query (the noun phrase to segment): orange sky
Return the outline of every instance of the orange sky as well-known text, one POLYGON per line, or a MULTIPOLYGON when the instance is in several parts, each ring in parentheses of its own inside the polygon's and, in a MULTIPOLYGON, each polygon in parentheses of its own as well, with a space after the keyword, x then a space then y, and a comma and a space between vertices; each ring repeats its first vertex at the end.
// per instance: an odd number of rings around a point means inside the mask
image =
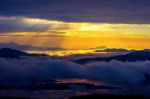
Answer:
POLYGON ((87 23, 81 22, 83 23, 66 22, 54 20, 35 19, 31 18, 23 18, 22 21, 26 24, 35 24, 33 25, 39 24, 43 24, 49 26, 49 27, 46 31, 40 32, 29 32, 25 31, 21 32, 14 32, 4 33, 0 35, 0 42, 6 43, 11 42, 13 42, 21 44, 38 46, 45 47, 61 47, 69 49, 86 49, 99 47, 104 46, 108 48, 116 48, 137 49, 141 49, 150 48, 150 43, 149 45, 150 39, 150 24, 118 24, 98 23, 87 23))

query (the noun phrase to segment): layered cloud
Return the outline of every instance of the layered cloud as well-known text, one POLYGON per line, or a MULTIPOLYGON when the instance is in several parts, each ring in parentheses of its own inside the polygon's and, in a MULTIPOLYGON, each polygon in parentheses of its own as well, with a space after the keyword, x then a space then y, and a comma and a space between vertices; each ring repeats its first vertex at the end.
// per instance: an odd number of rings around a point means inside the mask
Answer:
POLYGON ((1 0, 0 3, 0 15, 3 16, 21 16, 41 18, 51 19, 58 20, 80 22, 91 22, 110 23, 140 23, 138 24, 145 23, 150 23, 150 11, 149 13, 150 7, 150 1, 148 0, 37 0, 31 0, 33 1, 25 0, 1 0))
POLYGON ((58 47, 52 47, 54 48, 49 47, 43 48, 45 47, 39 47, 28 45, 22 45, 12 42, 8 43, 0 43, 0 48, 10 48, 19 50, 30 51, 28 50, 35 51, 54 51, 65 50, 65 49, 58 47))
POLYGON ((84 22, 80 23, 76 22, 69 22, 53 20, 49 20, 37 18, 18 17, 8 17, 0 16, 0 33, 6 33, 23 34, 25 35, 26 33, 31 32, 28 34, 33 35, 39 34, 46 35, 58 35, 56 34, 63 35, 61 34, 80 36, 78 35, 88 36, 92 36, 90 32, 100 35, 99 34, 103 35, 109 32, 109 34, 113 33, 114 35, 116 31, 116 34, 122 33, 131 34, 144 33, 142 34, 148 33, 150 29, 150 25, 148 24, 144 24, 140 25, 136 24, 117 24, 99 23, 94 23, 84 22))
POLYGON ((121 62, 117 61, 105 62, 100 62, 92 64, 85 65, 81 65, 70 62, 66 60, 51 59, 47 58, 43 58, 39 57, 40 58, 29 58, 23 59, 17 60, 19 59, 12 60, 4 59, 0 59, 0 84, 10 84, 8 85, 14 84, 12 85, 21 84, 31 84, 33 80, 53 79, 63 79, 63 78, 67 79, 71 78, 88 79, 93 80, 110 83, 121 84, 141 84, 145 82, 146 80, 146 76, 150 75, 150 69, 149 64, 150 66, 150 61, 140 62, 121 62))
MULTIPOLYGON (((25 32, 46 32, 50 30, 51 31, 65 29, 67 28, 67 24, 66 26, 65 23, 57 21, 46 20, 42 19, 31 18, 19 17, 2 17, 1 15, 0 20, 0 33, 12 33, 25 32)), ((20 34, 22 33, 18 33, 20 34)))

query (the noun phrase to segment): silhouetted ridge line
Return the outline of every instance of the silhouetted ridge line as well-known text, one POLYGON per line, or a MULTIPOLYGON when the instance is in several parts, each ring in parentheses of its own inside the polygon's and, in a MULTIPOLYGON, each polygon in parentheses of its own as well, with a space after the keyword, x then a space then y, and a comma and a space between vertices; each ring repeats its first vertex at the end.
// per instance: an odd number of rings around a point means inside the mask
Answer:
POLYGON ((7 48, 3 48, 1 49, 0 50, 0 57, 5 58, 18 58, 22 56, 48 56, 45 54, 29 54, 29 53, 18 50, 14 49, 7 48))
POLYGON ((132 62, 139 61, 143 61, 150 60, 150 51, 146 50, 140 50, 142 51, 137 51, 129 53, 125 55, 120 55, 108 57, 102 57, 90 58, 86 58, 75 60, 74 62, 81 64, 84 64, 92 62, 101 61, 107 61, 108 62, 114 60, 123 61, 123 62, 127 61, 132 62))

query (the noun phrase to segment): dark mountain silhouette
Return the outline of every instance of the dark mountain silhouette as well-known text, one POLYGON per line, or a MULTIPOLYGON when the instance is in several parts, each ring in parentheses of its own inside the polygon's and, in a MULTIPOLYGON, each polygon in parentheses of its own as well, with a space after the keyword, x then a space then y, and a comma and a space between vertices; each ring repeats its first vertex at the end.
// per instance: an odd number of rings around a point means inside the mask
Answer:
POLYGON ((141 61, 150 60, 150 51, 146 51, 142 50, 144 51, 137 51, 129 53, 125 55, 116 56, 108 58, 108 60, 113 60, 114 59, 122 61, 141 61))
POLYGON ((106 48, 108 49, 101 50, 97 50, 94 52, 132 52, 136 50, 130 50, 118 48, 106 48))
POLYGON ((5 58, 19 58, 21 56, 48 56, 45 54, 30 54, 19 50, 7 48, 3 48, 1 49, 0 50, 0 57, 5 58))
POLYGON ((150 60, 150 51, 148 50, 140 50, 142 51, 137 51, 133 52, 123 55, 114 56, 110 57, 102 57, 90 58, 86 58, 75 60, 74 62, 81 64, 84 64, 92 62, 101 61, 108 61, 108 62, 112 60, 116 60, 125 62, 126 61, 132 62, 137 61, 143 61, 150 60))

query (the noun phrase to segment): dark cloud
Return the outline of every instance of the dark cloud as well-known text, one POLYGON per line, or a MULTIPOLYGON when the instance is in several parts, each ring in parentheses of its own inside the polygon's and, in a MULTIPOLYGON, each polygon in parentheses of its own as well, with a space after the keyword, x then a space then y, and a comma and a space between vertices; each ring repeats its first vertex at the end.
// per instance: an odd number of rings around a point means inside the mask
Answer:
MULTIPOLYGON (((39 35, 39 32, 43 32, 52 31, 48 34, 55 32, 56 34, 56 30, 68 29, 70 28, 68 24, 61 22, 57 21, 45 20, 36 18, 32 18, 18 17, 4 17, 0 16, 0 33, 4 33, 11 32, 11 33, 16 32, 38 32, 39 35)), ((63 33, 58 32, 61 34, 63 33)))
POLYGON ((20 50, 30 50, 43 51, 52 51, 56 50, 54 51, 58 50, 56 51, 61 50, 65 50, 65 49, 57 47, 56 48, 52 47, 54 48, 48 47, 44 47, 46 48, 40 47, 39 47, 28 45, 22 45, 12 42, 8 43, 0 43, 0 48, 10 48, 20 50))
POLYGON ((40 32, 48 30, 48 29, 50 26, 50 24, 45 24, 37 22, 33 23, 24 21, 26 19, 24 18, 11 17, 7 18, 9 17, 0 17, 0 31, 1 33, 10 32, 40 32))
POLYGON ((150 1, 148 0, 1 0, 0 3, 0 15, 3 16, 21 16, 32 17, 43 18, 59 20, 81 22, 81 21, 88 22, 99 22, 118 23, 150 23, 150 18, 149 20, 150 14, 150 1))

